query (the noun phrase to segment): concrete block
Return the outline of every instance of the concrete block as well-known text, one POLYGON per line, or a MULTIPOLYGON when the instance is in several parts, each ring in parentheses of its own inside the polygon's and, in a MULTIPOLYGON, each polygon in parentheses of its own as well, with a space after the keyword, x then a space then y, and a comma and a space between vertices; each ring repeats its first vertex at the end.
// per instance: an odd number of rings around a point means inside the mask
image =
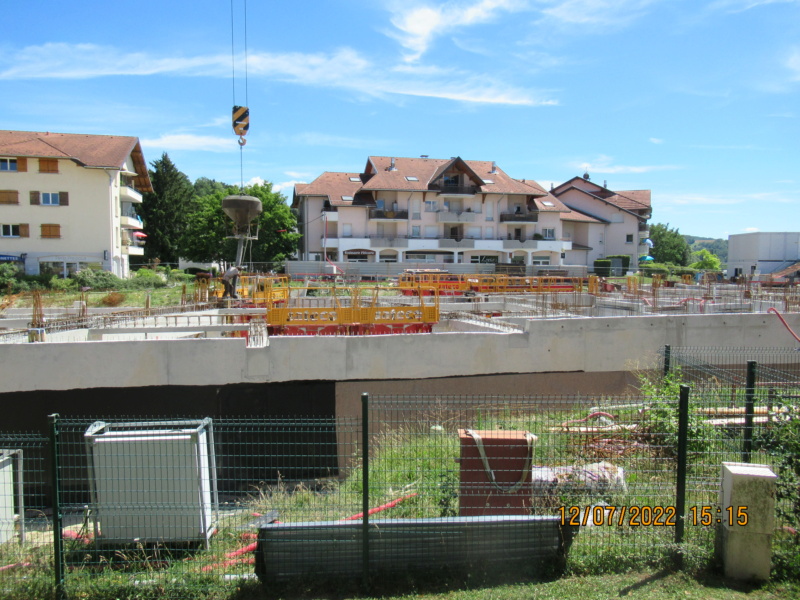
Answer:
POLYGON ((725 575, 732 578, 747 580, 765 580, 769 578, 771 563, 771 539, 774 528, 775 496, 775 485, 777 477, 768 466, 758 464, 723 462, 719 499, 719 508, 715 544, 717 555, 722 562, 725 575))
POLYGON ((755 534, 772 534, 774 530, 775 498, 775 487, 777 476, 767 465, 745 463, 723 462, 719 506, 722 512, 722 522, 724 526, 739 529, 743 527, 735 522, 740 508, 745 508, 747 518, 746 531, 755 534), (728 508, 731 507, 734 523, 730 522, 728 508))
POLYGON ((733 579, 744 580, 767 580, 770 574, 771 564, 771 535, 750 533, 743 529, 734 529, 729 527, 721 526, 717 528, 718 539, 717 544, 718 556, 721 560, 725 576, 733 579))

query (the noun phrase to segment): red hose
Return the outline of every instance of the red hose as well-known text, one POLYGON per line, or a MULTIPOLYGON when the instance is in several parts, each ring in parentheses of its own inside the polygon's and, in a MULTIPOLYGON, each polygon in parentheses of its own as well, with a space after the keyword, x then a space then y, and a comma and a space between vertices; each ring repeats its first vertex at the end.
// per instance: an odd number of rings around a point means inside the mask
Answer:
POLYGON ((796 341, 800 342, 800 338, 792 329, 788 324, 782 315, 776 309, 771 307, 767 312, 776 314, 780 320, 787 329, 789 331, 796 341))
MULTIPOLYGON (((406 496, 402 497, 380 506, 368 510, 367 514, 371 515, 393 507, 402 502, 419 494, 413 493, 406 496)), ((363 518, 363 512, 345 518, 340 520, 355 520, 363 518)))

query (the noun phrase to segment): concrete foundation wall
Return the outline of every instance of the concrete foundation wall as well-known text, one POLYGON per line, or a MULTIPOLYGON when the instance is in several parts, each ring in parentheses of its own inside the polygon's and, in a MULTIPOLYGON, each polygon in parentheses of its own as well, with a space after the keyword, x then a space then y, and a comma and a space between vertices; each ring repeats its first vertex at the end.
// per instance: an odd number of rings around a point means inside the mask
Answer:
MULTIPOLYGON (((529 373, 619 373, 655 365, 658 350, 666 344, 677 346, 700 346, 797 347, 797 343, 774 314, 727 314, 610 318, 531 320, 524 333, 453 333, 356 337, 272 337, 267 348, 246 348, 244 338, 17 344, 0 346, 0 393, 37 390, 64 390, 101 387, 192 386, 302 381, 328 381, 411 380, 529 373)), ((800 315, 786 315, 789 326, 800 331, 800 315)))

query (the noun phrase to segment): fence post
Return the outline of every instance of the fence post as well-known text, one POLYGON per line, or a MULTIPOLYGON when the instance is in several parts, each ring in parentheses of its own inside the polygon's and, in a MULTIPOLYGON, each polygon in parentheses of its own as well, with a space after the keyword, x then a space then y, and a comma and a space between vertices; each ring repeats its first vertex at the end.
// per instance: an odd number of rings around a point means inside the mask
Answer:
POLYGON ((682 567, 683 553, 679 545, 683 544, 685 516, 687 461, 689 407, 689 395, 690 389, 688 385, 680 385, 680 391, 678 413, 678 437, 677 460, 676 503, 676 521, 674 542, 678 548, 677 560, 678 566, 682 567))
POLYGON ((369 393, 362 393, 361 397, 362 405, 362 557, 363 579, 365 586, 369 581, 369 393))
POLYGON ((54 570, 56 599, 61 600, 66 598, 64 586, 64 561, 62 535, 62 514, 60 501, 59 446, 59 413, 49 414, 52 470, 53 538, 54 570))
POLYGON ((664 345, 664 355, 663 376, 665 377, 669 375, 671 367, 671 349, 670 345, 664 345))
POLYGON ((751 462, 751 456, 753 441, 753 423, 754 411, 756 371, 757 361, 747 361, 745 400, 744 434, 742 450, 742 462, 747 463, 751 462))

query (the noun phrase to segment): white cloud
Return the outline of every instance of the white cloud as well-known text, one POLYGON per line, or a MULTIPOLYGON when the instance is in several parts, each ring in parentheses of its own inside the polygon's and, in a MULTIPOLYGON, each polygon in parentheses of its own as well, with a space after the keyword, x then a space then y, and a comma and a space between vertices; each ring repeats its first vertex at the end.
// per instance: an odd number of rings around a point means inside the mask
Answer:
POLYGON ((30 46, 15 52, 7 52, 5 62, 10 65, 0 70, 0 79, 84 79, 115 75, 136 75, 140 76, 170 73, 188 75, 223 75, 229 72, 230 56, 214 56, 157 58, 142 52, 132 53, 123 53, 112 47, 88 44, 48 43, 40 46, 30 46))
POLYGON ((753 227, 748 227, 743 229, 744 232, 747 233, 759 232, 760 230, 759 228, 753 227))
MULTIPOLYGON (((534 91, 519 88, 489 76, 451 69, 446 71, 434 68, 422 69, 379 69, 372 61, 351 48, 342 48, 330 53, 249 53, 248 72, 251 78, 272 78, 300 85, 344 90, 357 97, 408 96, 438 98, 462 102, 536 106, 554 105, 558 103, 556 99, 542 97, 534 91)), ((83 79, 119 75, 150 76, 154 75, 228 77, 230 57, 212 56, 161 59, 144 53, 121 53, 114 48, 87 44, 47 44, 7 53, 7 67, 0 63, 0 79, 83 79)))
POLYGON ((732 13, 737 13, 772 4, 777 4, 796 3, 800 0, 717 0, 708 7, 712 10, 721 10, 732 13))
POLYGON ((794 81, 800 81, 800 49, 795 48, 789 57, 786 62, 786 66, 792 73, 790 80, 794 81))
POLYGON ((234 138, 207 136, 203 136, 191 134, 165 134, 158 138, 150 139, 141 139, 140 142, 144 148, 154 147, 161 151, 187 150, 226 153, 238 148, 238 143, 234 138))
POLYGON ((574 164, 571 166, 579 168, 589 173, 616 174, 637 174, 658 171, 663 171, 680 169, 681 167, 674 165, 649 165, 643 166, 621 165, 613 164, 613 158, 605 155, 601 155, 592 162, 586 162, 574 164))
POLYGON ((504 12, 514 12, 525 8, 528 4, 523 0, 474 0, 468 4, 461 2, 451 2, 435 5, 417 2, 409 6, 409 0, 400 0, 389 3, 388 9, 393 15, 390 21, 397 31, 386 32, 389 36, 395 38, 408 51, 403 60, 413 63, 421 58, 435 38, 450 34, 461 28, 484 24, 494 21, 504 12))
POLYGON ((663 139, 651 137, 649 140, 652 143, 657 145, 665 143, 663 139))
POLYGON ((551 20, 570 25, 593 25, 607 28, 624 26, 644 14, 649 6, 660 0, 539 0, 539 3, 552 5, 542 10, 543 14, 551 20))
POLYGON ((305 181, 297 180, 292 180, 273 184, 272 190, 276 192, 281 192, 285 195, 290 198, 293 192, 295 184, 302 183, 306 183, 305 181))

